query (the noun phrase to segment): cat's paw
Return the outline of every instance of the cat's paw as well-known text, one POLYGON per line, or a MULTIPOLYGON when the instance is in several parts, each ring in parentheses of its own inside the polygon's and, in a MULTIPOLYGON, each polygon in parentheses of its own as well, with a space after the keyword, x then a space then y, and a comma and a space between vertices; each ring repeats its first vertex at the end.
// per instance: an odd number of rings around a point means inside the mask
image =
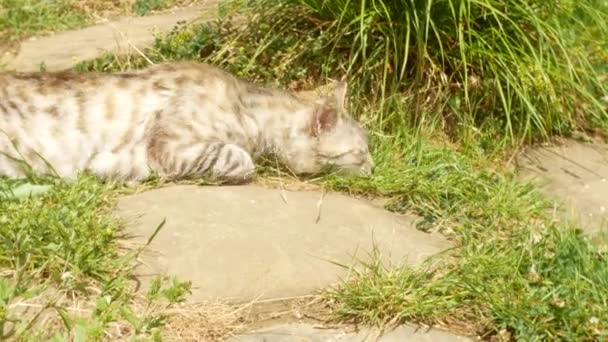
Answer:
POLYGON ((255 174, 255 165, 249 153, 236 145, 228 144, 223 147, 223 149, 212 171, 213 178, 223 183, 234 184, 240 184, 248 182, 252 179, 255 174))

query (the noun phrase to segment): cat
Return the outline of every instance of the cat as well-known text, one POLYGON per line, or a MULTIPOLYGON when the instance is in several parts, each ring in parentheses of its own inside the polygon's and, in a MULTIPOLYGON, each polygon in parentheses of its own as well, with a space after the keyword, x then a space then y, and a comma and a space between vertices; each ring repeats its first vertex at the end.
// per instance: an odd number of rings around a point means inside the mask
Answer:
POLYGON ((209 64, 188 61, 160 63, 137 71, 113 73, 79 73, 70 71, 21 73, 9 72, 0 73, 0 176, 24 177, 28 172, 41 175, 50 173, 73 180, 81 171, 89 171, 104 180, 112 179, 138 183, 145 180, 155 173, 167 180, 203 176, 225 183, 245 183, 255 174, 255 161, 265 154, 273 154, 296 175, 307 175, 333 170, 337 172, 364 176, 373 174, 374 162, 369 150, 367 133, 348 113, 345 107, 346 82, 340 81, 333 95, 315 100, 305 100, 285 91, 257 86, 209 64))

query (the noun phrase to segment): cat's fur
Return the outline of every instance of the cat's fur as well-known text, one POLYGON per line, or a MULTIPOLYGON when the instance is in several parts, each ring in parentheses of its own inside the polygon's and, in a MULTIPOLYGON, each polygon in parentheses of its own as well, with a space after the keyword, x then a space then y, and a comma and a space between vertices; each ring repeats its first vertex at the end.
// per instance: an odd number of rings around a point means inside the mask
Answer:
POLYGON ((0 73, 0 175, 18 177, 28 172, 39 174, 49 173, 49 164, 59 176, 73 178, 81 171, 88 170, 104 179, 112 178, 135 182, 146 179, 153 171, 167 178, 175 179, 200 175, 207 175, 224 182, 240 182, 248 180, 254 172, 254 160, 264 153, 273 153, 296 174, 318 173, 329 166, 356 174, 370 174, 373 167, 366 132, 349 116, 344 107, 345 84, 340 83, 334 96, 316 102, 303 100, 284 92, 257 87, 209 65, 191 62, 176 62, 156 65, 140 71, 113 74, 61 72, 53 73, 0 73))

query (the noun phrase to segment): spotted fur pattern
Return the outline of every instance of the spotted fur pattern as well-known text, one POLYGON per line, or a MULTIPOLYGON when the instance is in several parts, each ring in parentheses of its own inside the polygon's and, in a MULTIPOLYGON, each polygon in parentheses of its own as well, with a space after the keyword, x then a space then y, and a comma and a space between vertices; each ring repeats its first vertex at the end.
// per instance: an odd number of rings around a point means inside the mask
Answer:
POLYGON ((264 154, 272 153, 296 174, 318 173, 332 166, 337 170, 358 174, 370 174, 374 164, 369 153, 366 132, 349 116, 344 107, 345 85, 340 83, 334 97, 323 98, 318 101, 304 100, 282 91, 258 87, 210 65, 191 62, 162 63, 137 71, 121 73, 78 73, 70 72, 0 73, 0 176, 19 177, 28 172, 39 174, 54 173, 62 177, 75 178, 80 171, 88 170, 103 179, 118 179, 138 182, 146 179, 154 172, 171 179, 205 175, 226 182, 242 182, 250 179, 255 170, 254 161, 264 154))

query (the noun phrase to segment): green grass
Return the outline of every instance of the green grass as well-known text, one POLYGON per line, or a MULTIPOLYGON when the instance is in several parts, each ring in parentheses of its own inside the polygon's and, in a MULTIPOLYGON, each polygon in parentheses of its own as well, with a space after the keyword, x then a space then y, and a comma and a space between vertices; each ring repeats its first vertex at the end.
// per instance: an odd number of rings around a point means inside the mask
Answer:
MULTIPOLYGON (((220 66, 243 78, 273 86, 289 85, 293 89, 302 89, 318 83, 321 78, 329 76, 339 65, 337 60, 330 64, 323 64, 320 59, 325 58, 326 46, 330 37, 319 37, 318 32, 312 31, 308 19, 299 15, 300 9, 285 6, 280 3, 269 5, 265 3, 263 9, 249 11, 231 2, 226 2, 220 9, 220 19, 215 22, 183 26, 178 24, 173 31, 158 36, 153 48, 145 50, 146 58, 156 63, 171 60, 200 60, 220 66), (236 29, 229 19, 240 12, 260 14, 246 24, 247 28, 236 29), (288 15, 283 13, 288 10, 288 15)), ((122 56, 107 54, 97 59, 83 62, 76 66, 77 71, 99 71, 106 72, 141 68, 147 66, 148 62, 139 55, 122 56)))
POLYGON ((26 341, 49 340, 60 341, 67 340, 68 336, 82 340, 99 340, 107 334, 111 325, 120 325, 134 337, 152 338, 159 334, 166 313, 158 310, 146 312, 137 308, 136 303, 147 303, 149 307, 157 304, 168 305, 181 301, 188 290, 188 284, 157 279, 158 284, 150 290, 146 298, 138 301, 130 277, 136 250, 127 253, 121 252, 117 241, 120 234, 120 227, 108 214, 118 189, 100 183, 92 177, 83 176, 73 183, 52 179, 33 181, 50 186, 50 190, 38 196, 15 198, 11 191, 22 182, 0 179, 0 307, 0 340, 26 341), (74 306, 81 308, 82 312, 75 311, 74 306))
POLYGON ((412 101, 405 105, 416 122, 440 119, 454 135, 463 135, 462 130, 498 125, 506 139, 516 142, 521 139, 544 138, 554 133, 565 134, 580 128, 605 128, 608 117, 605 106, 597 98, 606 93, 605 81, 596 71, 608 64, 607 41, 603 39, 608 33, 608 4, 595 0, 555 2, 522 0, 472 0, 414 1, 396 0, 372 1, 352 1, 294 0, 293 3, 303 4, 317 21, 317 25, 332 32, 332 47, 348 54, 348 71, 364 91, 375 93, 381 97, 396 91, 406 91, 412 94, 412 101))

